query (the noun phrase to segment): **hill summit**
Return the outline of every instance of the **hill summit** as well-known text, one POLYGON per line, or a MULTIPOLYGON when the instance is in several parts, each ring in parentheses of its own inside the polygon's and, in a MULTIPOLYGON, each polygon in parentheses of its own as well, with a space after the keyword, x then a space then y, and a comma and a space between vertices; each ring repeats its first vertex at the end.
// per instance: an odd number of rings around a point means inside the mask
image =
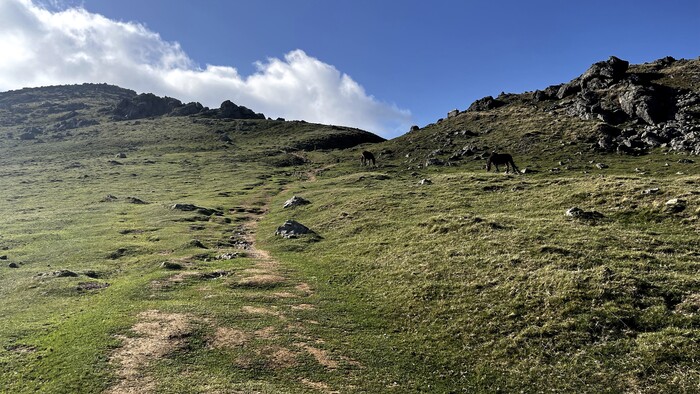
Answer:
POLYGON ((550 86, 542 90, 520 94, 502 94, 495 98, 489 96, 473 102, 466 112, 483 112, 510 105, 534 106, 551 115, 566 115, 597 123, 597 134, 590 137, 594 148, 601 151, 640 154, 651 148, 666 147, 678 151, 687 151, 700 155, 700 59, 690 60, 677 60, 671 57, 666 57, 650 63, 630 66, 627 61, 612 56, 606 61, 600 61, 590 66, 587 71, 569 82, 550 86))

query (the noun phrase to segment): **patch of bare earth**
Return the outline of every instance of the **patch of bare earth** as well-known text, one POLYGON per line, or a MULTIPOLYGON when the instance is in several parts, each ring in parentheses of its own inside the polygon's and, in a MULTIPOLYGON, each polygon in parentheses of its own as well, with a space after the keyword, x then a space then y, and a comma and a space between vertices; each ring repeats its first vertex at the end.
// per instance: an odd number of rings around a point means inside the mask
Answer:
POLYGON ((313 294, 313 291, 312 291, 310 286, 306 283, 301 283, 295 287, 295 289, 301 292, 306 296, 309 296, 313 294))
POLYGON ((304 378, 300 380, 302 381, 301 382, 308 387, 318 391, 320 391, 324 393, 333 394, 340 393, 339 391, 335 391, 331 390, 330 386, 325 383, 312 381, 308 379, 304 378))
POLYGON ((314 310, 315 308, 315 306, 311 304, 300 304, 296 305, 292 305, 291 308, 294 310, 314 310))
POLYGON ((286 278, 279 275, 269 274, 261 274, 257 275, 254 275, 247 277, 241 279, 236 282, 238 286, 253 287, 269 287, 273 286, 278 285, 284 282, 286 278))
POLYGON ((216 348, 236 348, 245 345, 251 338, 250 334, 234 328, 226 327, 218 327, 214 335, 212 346, 216 348))
POLYGON ((155 388, 155 382, 153 378, 148 376, 144 369, 152 362, 169 354, 185 345, 185 339, 191 332, 191 318, 184 314, 166 313, 155 310, 143 311, 138 316, 139 321, 131 328, 136 337, 118 336, 124 344, 112 354, 110 361, 118 366, 117 374, 120 380, 116 385, 105 392, 109 394, 116 394, 149 393, 155 388))
POLYGON ((332 370, 337 369, 339 365, 338 362, 330 358, 327 351, 322 349, 316 348, 305 343, 298 343, 297 346, 307 351, 311 355, 315 358, 318 363, 327 368, 332 370))
POLYGON ((267 315, 271 316, 282 317, 281 313, 278 311, 269 308, 252 306, 243 306, 241 309, 244 313, 258 315, 267 315))

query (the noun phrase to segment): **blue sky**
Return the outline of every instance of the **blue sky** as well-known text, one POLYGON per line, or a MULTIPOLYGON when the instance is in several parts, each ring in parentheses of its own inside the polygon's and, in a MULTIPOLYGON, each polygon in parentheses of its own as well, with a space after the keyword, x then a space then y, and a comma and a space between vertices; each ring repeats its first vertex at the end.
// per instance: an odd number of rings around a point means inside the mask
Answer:
MULTIPOLYGON (((127 22, 146 31, 138 34, 152 53, 137 60, 145 63, 167 51, 167 58, 177 60, 163 67, 212 71, 218 78, 231 77, 229 89, 246 89, 260 93, 254 96, 230 90, 232 100, 273 117, 282 116, 358 126, 391 138, 407 131, 410 124, 424 125, 444 116, 452 108, 464 109, 476 99, 503 91, 516 93, 565 82, 582 73, 592 63, 614 55, 638 64, 662 57, 693 58, 700 56, 700 0, 639 1, 476 1, 260 0, 252 1, 106 0, 60 1, 0 0, 0 7, 27 7, 55 13, 81 6, 89 16, 101 15, 109 22, 127 22), (289 81, 280 92, 268 78, 275 76, 289 81), (228 67, 224 71, 207 66, 228 67), (282 109, 286 100, 291 108, 282 109)), ((174 85, 188 84, 188 72, 164 73, 170 79, 159 84, 148 82, 147 74, 139 78, 119 76, 130 66, 126 63, 104 74, 105 81, 140 91, 151 91, 211 105, 229 91, 211 87, 178 91, 174 85), (197 98, 216 89, 218 96, 197 98)), ((85 64, 101 64, 92 56, 104 56, 108 49, 81 46, 79 59, 69 63, 56 79, 56 83, 79 81, 82 73, 86 81, 99 82, 100 74, 85 64)), ((29 85, 50 84, 52 75, 29 76, 10 67, 14 64, 4 66, 15 79, 0 77, 0 90, 17 88, 17 82, 29 85)), ((75 34, 60 38, 67 52, 76 51, 75 34)), ((124 56, 131 56, 141 42, 130 35, 123 43, 132 47, 124 56)), ((106 22, 95 21, 79 34, 85 35, 100 29, 106 22)), ((111 27, 101 40, 121 34, 119 28, 111 27)), ((209 75, 197 74, 198 80, 210 81, 209 75)), ((4 35, 0 16, 0 40, 4 35)), ((0 59, 0 76, 4 67, 0 59)))

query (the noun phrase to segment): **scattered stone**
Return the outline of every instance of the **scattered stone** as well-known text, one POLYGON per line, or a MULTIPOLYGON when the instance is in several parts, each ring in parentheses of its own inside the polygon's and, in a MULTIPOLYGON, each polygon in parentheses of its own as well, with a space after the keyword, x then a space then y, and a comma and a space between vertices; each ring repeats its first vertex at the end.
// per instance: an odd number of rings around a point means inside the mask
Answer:
POLYGON ((203 273, 198 276, 201 277, 199 278, 208 280, 221 278, 229 275, 230 273, 229 271, 221 270, 217 270, 212 272, 203 273))
POLYGON ((677 162, 683 164, 690 164, 694 163, 694 161, 690 159, 684 158, 682 158, 677 161, 677 162))
POLYGON ((200 241, 195 239, 195 240, 190 241, 189 244, 190 247, 195 247, 205 249, 209 249, 200 241))
POLYGON ((133 204, 139 204, 143 205, 144 204, 148 204, 148 203, 136 197, 128 196, 126 199, 127 202, 133 204))
POLYGON ((288 239, 292 238, 296 238, 301 235, 310 234, 316 234, 307 227, 293 220, 288 220, 281 226, 276 229, 275 235, 279 235, 283 237, 288 239))
POLYGON ((124 164, 120 162, 115 160, 110 160, 108 163, 112 165, 122 165, 124 164))
POLYGON ((293 207, 310 204, 310 201, 303 198, 295 195, 284 203, 283 208, 288 208, 293 207))
POLYGON ((198 209, 198 207, 192 204, 187 204, 177 203, 173 205, 172 204, 171 209, 175 210, 188 211, 193 211, 197 209, 198 209))
POLYGON ((419 185, 428 185, 432 184, 432 180, 426 178, 419 181, 419 185))
POLYGON ((684 199, 674 198, 669 200, 665 203, 665 210, 668 212, 672 213, 676 213, 681 212, 686 209, 687 205, 687 203, 684 199))
POLYGON ((658 188, 652 188, 643 190, 641 193, 646 195, 653 194, 657 194, 660 190, 660 188, 656 187, 658 188))
POLYGON ((536 173, 536 171, 532 169, 528 168, 524 168, 519 171, 523 174, 529 174, 536 173))
POLYGON ((18 264, 17 264, 13 262, 7 265, 9 266, 7 267, 12 268, 19 268, 18 264))
POLYGON ((116 158, 123 159, 127 158, 127 155, 125 153, 121 152, 119 153, 114 157, 116 158))
POLYGON ((53 273, 53 275, 57 277, 76 277, 79 275, 78 274, 72 271, 68 270, 60 270, 53 273))
POLYGON ((86 270, 88 271, 84 271, 82 274, 90 278, 91 278, 95 279, 100 277, 100 274, 97 272, 93 270, 86 270))
POLYGON ((107 194, 102 200, 102 202, 113 202, 118 200, 118 197, 114 196, 115 195, 107 194))
POLYGON ((8 260, 8 256, 6 255, 2 255, 1 257, 0 255, 0 260, 8 260))
POLYGON ((606 164, 602 163, 598 163, 594 165, 599 169, 605 169, 610 167, 606 164))
POLYGON ((584 219, 588 220, 595 219, 600 219, 604 217, 601 213, 594 211, 584 211, 583 209, 576 207, 572 207, 565 212, 566 216, 578 219, 584 219))
POLYGON ((77 290, 80 291, 87 291, 98 290, 106 288, 110 286, 110 284, 105 282, 79 282, 77 286, 77 290))
POLYGON ((160 268, 161 268, 169 270, 180 270, 184 267, 180 264, 175 262, 167 261, 165 261, 160 264, 160 268))
POLYGON ((128 249, 124 248, 120 248, 115 251, 109 254, 108 257, 110 259, 117 259, 124 256, 125 255, 129 252, 128 249))
POLYGON ((172 204, 171 209, 175 210, 186 211, 195 211, 202 215, 209 216, 213 215, 222 216, 224 212, 214 209, 206 208, 197 206, 192 204, 185 204, 177 203, 173 205, 172 204))
POLYGON ((231 260, 240 257, 240 254, 238 253, 225 253, 218 255, 216 258, 219 260, 231 260))

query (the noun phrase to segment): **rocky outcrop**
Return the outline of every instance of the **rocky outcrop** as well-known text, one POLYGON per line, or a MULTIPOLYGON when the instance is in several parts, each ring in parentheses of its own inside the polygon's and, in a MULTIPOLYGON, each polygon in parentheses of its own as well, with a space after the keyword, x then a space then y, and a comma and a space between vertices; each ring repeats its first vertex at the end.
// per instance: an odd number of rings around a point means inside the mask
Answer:
POLYGON ((204 110, 204 108, 201 103, 195 102, 191 102, 184 105, 173 109, 170 114, 172 116, 187 116, 194 115, 198 114, 204 110))
POLYGON ((151 93, 144 93, 131 98, 122 99, 112 112, 113 116, 113 120, 128 120, 145 118, 165 115, 170 113, 175 109, 183 106, 182 102, 176 99, 168 97, 159 97, 151 93))
POLYGON ((613 56, 609 60, 595 63, 580 76, 565 84, 551 86, 546 89, 532 93, 531 100, 535 103, 551 102, 550 108, 562 110, 567 114, 586 120, 600 122, 599 133, 594 142, 593 148, 602 151, 629 154, 640 154, 652 148, 665 147, 674 150, 700 154, 700 92, 671 87, 654 81, 665 77, 664 71, 666 67, 679 64, 677 60, 667 57, 645 65, 641 72, 638 65, 631 69, 629 63, 613 56))
POLYGON ((468 112, 485 111, 497 108, 506 104, 499 100, 495 99, 491 96, 487 96, 472 103, 467 110, 468 112))
POLYGON ((281 226, 277 228, 275 234, 289 239, 293 238, 297 238, 301 235, 315 235, 315 233, 307 227, 300 223, 293 220, 288 220, 281 226))
POLYGON ((304 205, 310 204, 310 201, 304 198, 303 198, 296 195, 284 202, 283 208, 291 208, 304 205))
POLYGON ((219 109, 214 109, 206 110, 201 113, 202 116, 211 117, 221 119, 265 119, 265 115, 261 113, 256 113, 244 106, 239 106, 229 100, 225 100, 221 105, 219 109))

